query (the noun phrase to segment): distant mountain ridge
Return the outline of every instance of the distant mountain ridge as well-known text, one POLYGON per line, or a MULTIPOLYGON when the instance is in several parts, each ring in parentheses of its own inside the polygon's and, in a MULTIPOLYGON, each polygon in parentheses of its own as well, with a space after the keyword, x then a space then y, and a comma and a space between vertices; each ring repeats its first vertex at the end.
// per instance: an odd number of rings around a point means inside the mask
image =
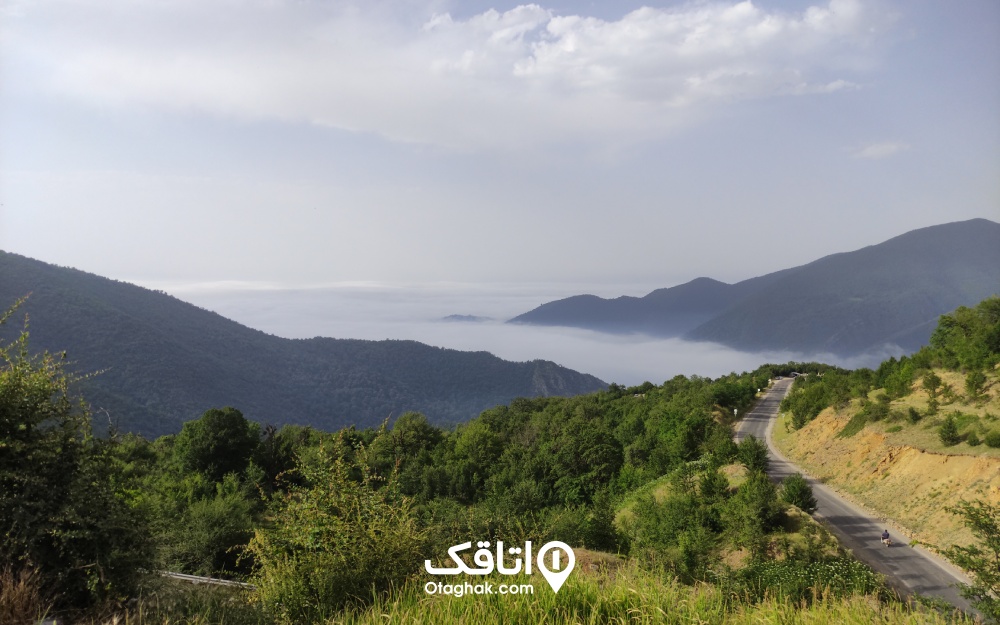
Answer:
POLYGON ((0 311, 30 292, 30 298, 8 323, 0 328, 0 338, 11 340, 22 327, 18 320, 28 316, 32 350, 66 351, 73 370, 80 373, 102 372, 80 383, 81 391, 100 417, 116 421, 121 429, 151 436, 177 432, 184 421, 200 416, 207 408, 231 405, 241 409, 248 418, 277 425, 288 423, 312 425, 330 432, 349 425, 370 426, 408 410, 420 411, 437 423, 459 423, 520 396, 574 395, 606 388, 604 381, 542 360, 514 364, 485 352, 465 352, 428 346, 414 341, 374 341, 321 338, 292 340, 265 334, 163 293, 0 251, 0 311))
POLYGON ((548 303, 512 319, 513 323, 571 326, 607 332, 632 332, 720 343, 743 351, 782 350, 851 356, 890 344, 911 352, 927 341, 939 316, 961 305, 972 305, 1000 291, 1000 225, 982 218, 918 229, 860 250, 827 256, 811 263, 731 284, 701 277, 676 287, 656 290, 641 298, 625 297, 609 300, 586 294, 548 303))

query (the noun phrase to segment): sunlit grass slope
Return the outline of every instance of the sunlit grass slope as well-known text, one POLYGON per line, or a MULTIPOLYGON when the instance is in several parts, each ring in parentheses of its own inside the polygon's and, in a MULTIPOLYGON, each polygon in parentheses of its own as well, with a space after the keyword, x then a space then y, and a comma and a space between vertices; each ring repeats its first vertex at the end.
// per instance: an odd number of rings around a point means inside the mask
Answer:
POLYGON ((630 566, 612 573, 593 575, 573 575, 558 594, 553 594, 547 586, 536 584, 536 595, 479 597, 427 596, 419 585, 413 585, 365 610, 347 614, 331 622, 359 625, 406 623, 476 625, 488 623, 589 624, 665 624, 716 623, 735 624, 784 623, 791 624, 962 623, 971 621, 918 608, 913 610, 899 603, 884 604, 872 597, 858 595, 842 599, 823 598, 822 593, 809 605, 799 605, 772 597, 756 604, 745 604, 716 587, 707 585, 685 586, 630 566))

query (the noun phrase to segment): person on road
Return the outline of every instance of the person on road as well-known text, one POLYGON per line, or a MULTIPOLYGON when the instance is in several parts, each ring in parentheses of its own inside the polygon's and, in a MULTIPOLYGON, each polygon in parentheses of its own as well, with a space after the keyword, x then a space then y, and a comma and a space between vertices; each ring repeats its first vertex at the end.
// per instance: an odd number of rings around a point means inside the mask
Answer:
POLYGON ((889 533, 887 529, 885 529, 882 534, 881 537, 881 542, 887 546, 888 546, 892 543, 891 542, 889 533))

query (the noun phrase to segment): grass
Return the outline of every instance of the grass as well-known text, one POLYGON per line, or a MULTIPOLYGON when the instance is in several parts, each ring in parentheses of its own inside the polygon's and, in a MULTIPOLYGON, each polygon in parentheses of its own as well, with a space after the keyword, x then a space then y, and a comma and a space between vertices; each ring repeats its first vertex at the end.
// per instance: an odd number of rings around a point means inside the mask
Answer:
POLYGON ((838 438, 846 438, 851 437, 863 430, 868 421, 867 417, 862 412, 856 412, 851 418, 841 431, 835 436, 838 438))
POLYGON ((791 423, 791 417, 790 413, 779 413, 772 431, 772 438, 779 447, 782 447, 783 442, 789 438, 792 434, 791 423))
MULTIPOLYGON (((570 624, 595 625, 691 624, 748 625, 775 623, 790 625, 878 624, 885 625, 948 624, 971 625, 972 619, 918 605, 881 601, 871 594, 836 598, 817 589, 809 602, 794 602, 768 595, 758 602, 747 602, 712 585, 687 586, 631 565, 618 571, 586 575, 573 574, 557 595, 542 581, 534 583, 534 595, 469 595, 461 597, 426 594, 420 578, 383 597, 375 598, 370 605, 347 610, 327 621, 325 625, 467 625, 536 623, 542 625, 570 624)), ((91 624, 144 625, 276 625, 246 603, 246 597, 238 592, 218 593, 199 586, 188 592, 192 595, 206 594, 205 598, 189 597, 203 613, 192 613, 190 607, 172 611, 156 605, 141 604, 138 608, 108 619, 94 620, 91 624)))
MULTIPOLYGON (((1000 414, 1000 373, 995 371, 987 373, 988 400, 979 402, 968 402, 960 395, 964 388, 964 375, 955 372, 935 370, 945 383, 950 385, 959 396, 949 403, 941 400, 937 413, 932 415, 927 414, 929 397, 918 378, 910 395, 890 402, 890 413, 898 418, 864 422, 857 414, 862 409, 859 400, 852 400, 846 408, 838 411, 842 415, 852 415, 838 437, 845 438, 853 436, 865 429, 886 435, 888 443, 894 445, 906 445, 937 453, 1000 457, 1000 448, 991 448, 985 445, 971 446, 964 442, 964 437, 974 431, 981 440, 990 430, 1000 430, 996 415, 1000 414), (949 447, 944 446, 939 439, 938 430, 945 417, 950 414, 954 415, 963 442, 949 447), (911 407, 923 416, 916 424, 905 417, 911 407)), ((791 436, 780 421, 774 429, 774 438, 780 447, 787 447, 781 443, 791 436)), ((875 388, 868 396, 872 402, 884 390, 875 388)))
POLYGON ((872 596, 858 595, 836 600, 817 591, 812 602, 801 604, 769 596, 760 602, 748 604, 711 585, 688 587, 634 567, 611 575, 573 576, 557 595, 547 587, 537 588, 535 595, 454 597, 426 595, 418 584, 411 584, 397 593, 365 609, 347 613, 330 622, 347 625, 420 624, 480 625, 484 623, 527 623, 554 624, 571 623, 584 625, 713 623, 737 625, 767 623, 799 624, 882 623, 886 625, 909 623, 969 623, 973 621, 921 608, 911 608, 899 603, 882 603, 872 596))
POLYGON ((39 588, 38 574, 31 570, 26 568, 16 573, 10 569, 0 570, 0 623, 37 623, 46 615, 46 601, 39 588))
MULTIPOLYGON (((762 563, 772 574, 760 577, 758 587, 750 588, 726 582, 727 573, 719 584, 684 585, 669 576, 642 568, 636 561, 617 562, 616 566, 585 566, 583 557, 561 590, 555 594, 540 575, 509 577, 494 575, 485 580, 478 578, 470 582, 532 584, 532 594, 458 596, 425 593, 425 584, 432 579, 424 574, 387 594, 374 597, 365 605, 348 609, 325 621, 325 625, 447 624, 466 625, 535 623, 597 625, 709 623, 727 625, 747 625, 763 623, 826 625, 845 623, 894 625, 913 624, 972 624, 969 618, 916 605, 883 600, 876 594, 836 595, 819 587, 807 591, 809 599, 793 601, 774 595, 775 576, 795 574, 795 569, 784 570, 779 561, 762 563)), ((187 585, 167 580, 152 589, 126 611, 77 621, 84 625, 287 625, 271 619, 245 590, 187 585)), ((841 571, 849 562, 814 563, 829 570, 822 578, 834 581, 852 571, 841 571)), ((29 623, 35 623, 37 603, 32 600, 29 623)), ((798 523, 812 524, 804 514, 798 523)))

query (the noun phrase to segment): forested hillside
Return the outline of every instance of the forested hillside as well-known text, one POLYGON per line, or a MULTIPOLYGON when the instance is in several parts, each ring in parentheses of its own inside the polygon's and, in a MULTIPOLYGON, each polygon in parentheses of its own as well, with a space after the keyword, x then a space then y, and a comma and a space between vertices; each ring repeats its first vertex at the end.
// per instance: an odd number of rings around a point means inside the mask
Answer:
POLYGON ((719 342, 742 350, 787 349, 810 353, 827 352, 842 355, 856 354, 888 344, 898 346, 911 353, 927 343, 941 315, 963 306, 972 306, 992 295, 1000 294, 1000 225, 983 218, 915 230, 876 245, 851 252, 829 256, 785 273, 781 280, 760 289, 724 313, 690 332, 689 338, 719 342))
POLYGON ((604 332, 621 333, 641 332, 654 336, 680 336, 723 312, 750 294, 779 278, 782 271, 731 285, 709 278, 702 277, 678 286, 655 290, 640 298, 624 296, 613 299, 606 299, 591 295, 581 295, 551 302, 511 319, 510 323, 580 327, 604 332))
POLYGON ((887 347, 912 352, 927 342, 938 316, 1000 292, 1000 225, 982 218, 919 229, 863 249, 824 257, 811 263, 728 285, 705 277, 668 289, 658 289, 643 297, 604 299, 588 294, 550 302, 510 320, 516 323, 580 327, 607 332, 636 332, 659 336, 681 336, 691 340, 716 342, 742 350, 789 350, 802 353, 830 353, 847 357, 887 347))
MULTIPOLYGON (((604 388, 605 382, 546 361, 510 363, 485 352, 464 352, 433 347, 411 341, 370 341, 324 338, 289 340, 256 331, 163 293, 6 253, 0 251, 0 309, 31 293, 18 311, 18 320, 28 316, 33 348, 66 353, 71 370, 83 375, 94 374, 80 385, 97 414, 124 429, 151 436, 177 432, 184 421, 192 419, 211 406, 238 405, 249 418, 262 423, 311 425, 331 430, 350 425, 369 426, 408 410, 422 411, 440 424, 465 421, 484 410, 522 396, 574 395, 604 388)), ((13 320, 2 329, 4 338, 16 336, 22 325, 13 320)))

